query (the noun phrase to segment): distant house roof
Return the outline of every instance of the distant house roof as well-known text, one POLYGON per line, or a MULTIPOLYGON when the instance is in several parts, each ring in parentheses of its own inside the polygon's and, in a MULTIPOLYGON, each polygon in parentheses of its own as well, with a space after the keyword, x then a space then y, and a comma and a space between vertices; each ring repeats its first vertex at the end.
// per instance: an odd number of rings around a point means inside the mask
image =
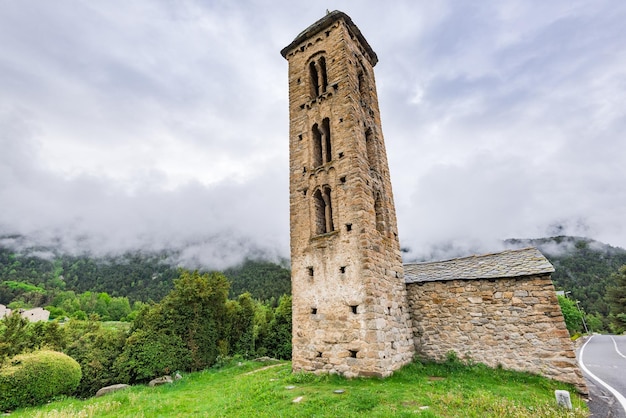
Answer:
POLYGON ((508 278, 532 275, 549 274, 555 271, 551 263, 535 247, 515 250, 509 250, 492 254, 478 255, 436 262, 414 263, 404 264, 404 276, 406 284, 436 281, 486 279, 508 278))

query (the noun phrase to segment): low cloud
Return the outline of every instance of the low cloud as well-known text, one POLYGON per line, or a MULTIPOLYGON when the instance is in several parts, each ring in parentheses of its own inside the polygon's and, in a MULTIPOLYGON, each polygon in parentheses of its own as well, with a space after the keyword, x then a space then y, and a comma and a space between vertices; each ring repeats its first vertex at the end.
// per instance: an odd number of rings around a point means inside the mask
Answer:
MULTIPOLYGON (((0 234, 23 234, 34 243, 51 245, 69 251, 102 254, 136 249, 155 250, 175 248, 181 264, 223 267, 249 256, 289 257, 287 63, 278 52, 325 11, 317 5, 280 1, 269 6, 253 0, 237 3, 182 1, 175 4, 139 1, 129 6, 118 1, 78 5, 62 2, 48 3, 26 1, 2 3, 0 10, 0 234)), ((618 2, 599 3, 488 1, 479 4, 395 2, 392 6, 371 0, 358 4, 341 0, 335 6, 352 17, 379 56, 376 78, 399 223, 401 246, 411 249, 404 258, 417 259, 441 258, 501 249, 501 239, 539 237, 557 233, 587 236, 626 248, 626 188, 626 143, 621 138, 626 128, 624 57, 626 7, 618 2)))

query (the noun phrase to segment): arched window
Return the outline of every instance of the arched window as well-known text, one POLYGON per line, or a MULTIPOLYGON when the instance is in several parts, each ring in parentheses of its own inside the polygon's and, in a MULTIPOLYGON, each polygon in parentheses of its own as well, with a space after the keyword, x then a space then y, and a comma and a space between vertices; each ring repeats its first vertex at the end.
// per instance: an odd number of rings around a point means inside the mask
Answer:
POLYGON ((327 89, 328 83, 327 73, 326 66, 326 61, 324 57, 323 56, 319 58, 318 63, 320 73, 319 77, 320 81, 319 86, 320 84, 320 93, 325 93, 327 89))
POLYGON ((313 196, 315 209, 315 231, 316 235, 323 234, 334 231, 334 228, 332 216, 331 189, 327 186, 317 189, 313 196))
POLYGON ((312 146, 313 158, 313 166, 317 167, 332 160, 331 134, 330 125, 330 118, 324 118, 321 125, 314 124, 312 128, 312 138, 313 142, 312 146))
POLYGON ((311 88, 311 93, 310 93, 312 97, 316 97, 319 96, 319 74, 317 68, 316 62, 312 61, 309 65, 310 84, 311 88))
POLYGON ((326 62, 325 57, 321 56, 320 57, 310 62, 308 66, 309 68, 310 90, 311 97, 315 98, 322 94, 326 92, 328 84, 328 79, 326 67, 326 62))
POLYGON ((323 149, 322 144, 326 142, 323 138, 323 134, 318 124, 317 123, 312 126, 312 138, 313 142, 312 146, 313 158, 313 167, 317 167, 323 164, 323 149))

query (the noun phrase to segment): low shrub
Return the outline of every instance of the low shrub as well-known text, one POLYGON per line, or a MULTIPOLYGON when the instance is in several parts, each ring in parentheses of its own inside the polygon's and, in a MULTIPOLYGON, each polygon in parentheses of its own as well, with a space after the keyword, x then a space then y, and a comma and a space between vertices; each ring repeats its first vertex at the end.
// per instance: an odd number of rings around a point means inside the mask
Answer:
POLYGON ((6 361, 0 369, 0 410, 9 410, 26 406, 43 404, 60 395, 70 395, 77 387, 81 378, 81 369, 79 364, 73 359, 65 354, 53 351, 43 350, 30 353, 18 355, 6 361))

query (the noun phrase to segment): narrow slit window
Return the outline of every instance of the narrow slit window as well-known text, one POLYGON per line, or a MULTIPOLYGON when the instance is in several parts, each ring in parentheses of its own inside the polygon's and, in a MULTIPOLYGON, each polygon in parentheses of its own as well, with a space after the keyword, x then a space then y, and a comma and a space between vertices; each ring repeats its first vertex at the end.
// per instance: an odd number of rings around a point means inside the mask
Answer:
POLYGON ((358 305, 352 305, 351 304, 350 309, 353 314, 357 314, 358 309, 358 305))
POLYGON ((313 152, 313 166, 316 167, 323 165, 323 148, 324 140, 322 131, 317 123, 312 126, 313 152))
POLYGON ((322 152, 323 162, 326 163, 332 161, 331 137, 330 122, 330 118, 324 118, 322 122, 322 133, 323 137, 321 142, 322 148, 322 152))
POLYGON ((383 210, 382 198, 380 193, 376 191, 374 198, 374 205, 375 215, 376 229, 380 232, 385 232, 385 222, 383 210))
POLYGON ((309 65, 309 71, 310 85, 311 89, 310 93, 313 98, 319 96, 319 74, 316 62, 312 61, 309 65))
POLYGON ((314 271, 313 267, 308 267, 308 275, 312 277, 314 276, 314 271))
POLYGON ((319 57, 321 58, 318 60, 318 64, 320 73, 319 81, 320 79, 319 85, 320 83, 320 93, 325 93, 327 89, 328 84, 328 80, 326 68, 326 61, 324 57, 319 57))
POLYGON ((375 137, 371 128, 368 128, 365 132, 365 136, 367 155, 368 162, 371 169, 378 171, 378 157, 377 159, 378 153, 377 146, 375 137))
POLYGON ((350 232, 352 229, 352 224, 349 223, 345 225, 346 227, 346 231, 350 232))

